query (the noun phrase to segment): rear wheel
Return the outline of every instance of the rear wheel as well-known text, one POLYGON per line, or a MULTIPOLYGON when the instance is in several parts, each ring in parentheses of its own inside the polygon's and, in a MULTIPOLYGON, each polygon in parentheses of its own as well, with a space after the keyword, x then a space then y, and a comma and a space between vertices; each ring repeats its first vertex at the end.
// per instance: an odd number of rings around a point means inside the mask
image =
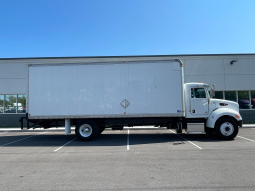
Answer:
POLYGON ((230 140, 234 139, 238 133, 239 129, 236 123, 233 119, 224 117, 218 120, 215 126, 215 134, 219 139, 230 140))
POLYGON ((75 130, 76 135, 79 140, 86 141, 93 140, 98 134, 100 130, 97 124, 94 122, 90 120, 83 120, 78 122, 75 130))

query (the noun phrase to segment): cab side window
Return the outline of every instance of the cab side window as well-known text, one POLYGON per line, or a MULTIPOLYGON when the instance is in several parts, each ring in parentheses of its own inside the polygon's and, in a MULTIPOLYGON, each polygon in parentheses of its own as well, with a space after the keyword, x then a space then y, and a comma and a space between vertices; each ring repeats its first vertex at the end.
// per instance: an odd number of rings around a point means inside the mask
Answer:
POLYGON ((191 98, 206 98, 206 96, 205 89, 203 88, 191 88, 191 98))

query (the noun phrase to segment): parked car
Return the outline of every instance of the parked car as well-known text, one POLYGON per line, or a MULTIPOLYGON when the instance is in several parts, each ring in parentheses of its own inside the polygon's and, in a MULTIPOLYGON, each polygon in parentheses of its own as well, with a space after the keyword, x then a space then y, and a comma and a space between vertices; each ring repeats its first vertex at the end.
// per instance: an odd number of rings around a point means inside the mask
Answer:
POLYGON ((249 100, 244 99, 240 99, 239 101, 238 99, 239 108, 242 109, 250 109, 250 104, 249 100))
POLYGON ((255 109, 255 99, 251 99, 252 110, 253 109, 255 109))

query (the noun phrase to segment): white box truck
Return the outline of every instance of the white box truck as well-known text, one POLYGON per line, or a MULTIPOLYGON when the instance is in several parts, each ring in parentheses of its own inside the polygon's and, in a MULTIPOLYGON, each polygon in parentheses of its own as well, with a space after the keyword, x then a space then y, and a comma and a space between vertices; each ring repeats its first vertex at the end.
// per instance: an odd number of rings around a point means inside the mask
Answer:
POLYGON ((98 136, 106 128, 121 129, 125 126, 146 126, 151 125, 159 127, 166 127, 169 129, 175 129, 177 133, 182 133, 183 130, 187 130, 187 123, 204 123, 204 131, 208 134, 213 134, 222 139, 232 139, 237 135, 239 127, 242 126, 242 119, 239 113, 239 106, 237 103, 225 100, 213 99, 213 85, 208 85, 204 83, 184 83, 184 73, 182 61, 178 59, 170 60, 158 59, 152 58, 144 60, 140 59, 136 60, 126 57, 119 61, 111 61, 109 58, 104 61, 98 62, 70 63, 56 64, 28 64, 27 69, 27 90, 26 117, 21 119, 21 128, 23 128, 23 119, 27 119, 27 128, 32 128, 41 127, 48 128, 52 127, 65 126, 65 134, 69 134, 71 130, 70 126, 76 125, 75 134, 81 140, 91 140, 98 136))

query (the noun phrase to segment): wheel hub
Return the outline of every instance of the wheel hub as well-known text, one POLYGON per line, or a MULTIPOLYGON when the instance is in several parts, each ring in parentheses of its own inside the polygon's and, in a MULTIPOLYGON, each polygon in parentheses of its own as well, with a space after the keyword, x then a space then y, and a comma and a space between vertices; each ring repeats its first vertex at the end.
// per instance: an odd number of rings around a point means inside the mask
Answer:
POLYGON ((223 123, 220 127, 220 132, 221 130, 222 135, 227 136, 229 136, 233 134, 234 130, 234 126, 230 123, 228 122, 223 123))
POLYGON ((79 131, 81 136, 86 137, 87 137, 91 136, 92 132, 92 127, 88 124, 84 124, 81 126, 80 127, 79 131))

